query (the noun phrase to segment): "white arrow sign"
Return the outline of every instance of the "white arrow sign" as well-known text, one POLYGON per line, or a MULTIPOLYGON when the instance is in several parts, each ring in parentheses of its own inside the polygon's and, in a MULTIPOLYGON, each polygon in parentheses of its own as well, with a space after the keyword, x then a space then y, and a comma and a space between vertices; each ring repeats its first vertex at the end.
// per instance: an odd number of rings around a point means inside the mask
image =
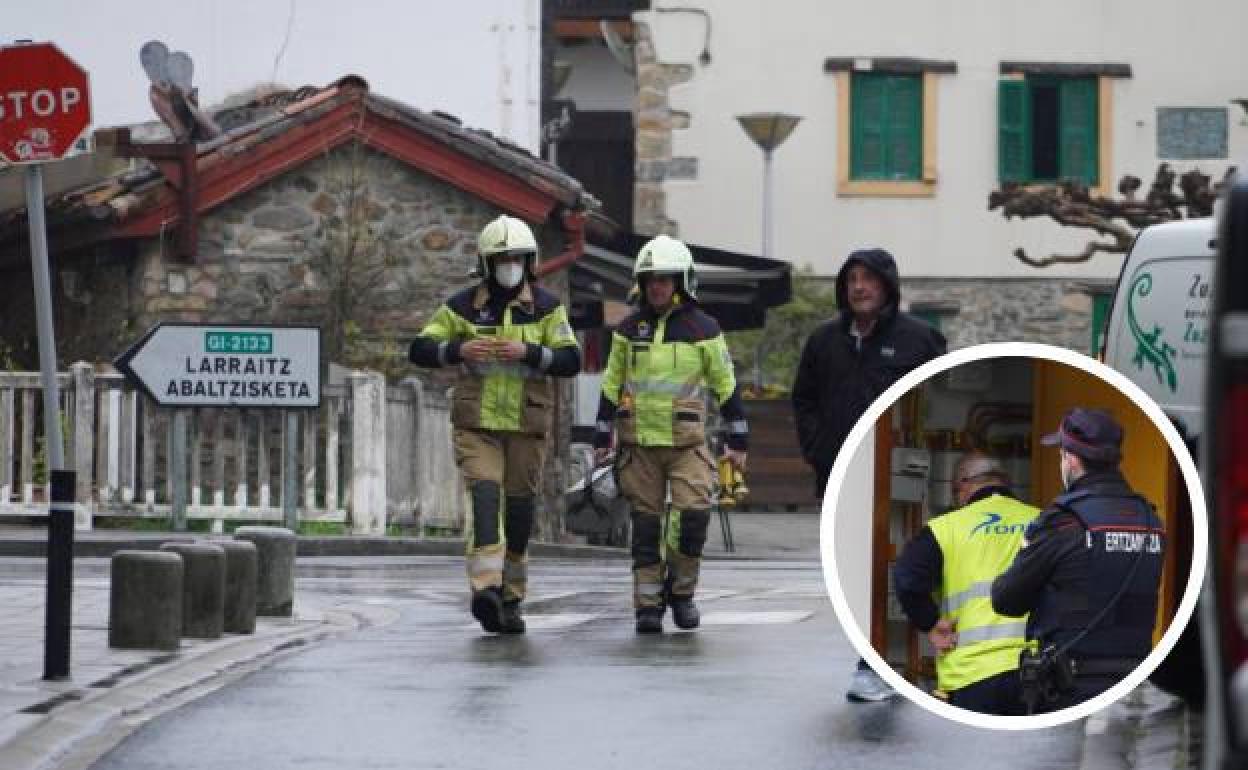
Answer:
POLYGON ((223 324, 159 323, 114 362, 118 369, 161 406, 192 407, 318 407, 320 402, 320 329, 308 327, 252 326, 223 324))

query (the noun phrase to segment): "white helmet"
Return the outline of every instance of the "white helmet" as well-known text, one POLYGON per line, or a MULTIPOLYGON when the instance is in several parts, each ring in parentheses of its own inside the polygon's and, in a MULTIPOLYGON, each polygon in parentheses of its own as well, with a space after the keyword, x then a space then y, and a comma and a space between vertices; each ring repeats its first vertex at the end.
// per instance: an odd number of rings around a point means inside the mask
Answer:
POLYGON ((686 245, 679 240, 666 235, 659 235, 649 241, 641 248, 634 266, 634 274, 640 286, 644 274, 669 274, 677 276, 679 289, 691 299, 696 299, 697 284, 692 254, 686 245))
POLYGON ((492 257, 500 254, 517 254, 525 256, 525 269, 530 277, 534 276, 537 264, 537 242, 529 226, 522 220, 506 215, 501 215, 484 226, 479 236, 478 241, 479 266, 482 275, 489 276, 493 268, 492 257))

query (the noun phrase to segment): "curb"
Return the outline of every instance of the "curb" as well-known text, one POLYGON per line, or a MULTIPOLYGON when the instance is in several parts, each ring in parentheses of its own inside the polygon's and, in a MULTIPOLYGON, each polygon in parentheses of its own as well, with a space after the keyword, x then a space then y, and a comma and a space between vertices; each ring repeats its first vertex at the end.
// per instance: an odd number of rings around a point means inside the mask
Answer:
POLYGON ((259 635, 235 636, 180 653, 174 661, 134 667, 97 682, 61 692, 16 714, 0 718, 0 766, 8 770, 45 770, 49 768, 87 767, 146 722, 164 712, 209 693, 277 658, 329 637, 387 621, 382 608, 351 605, 326 608, 259 635))
MULTIPOLYGON (((304 557, 455 556, 464 556, 464 542, 457 538, 424 538, 377 536, 343 536, 319 537, 299 536, 297 540, 297 556, 304 557)), ((94 532, 76 533, 73 553, 75 558, 106 558, 121 550, 158 550, 164 542, 211 542, 229 538, 224 535, 194 534, 174 532, 142 534, 126 533, 102 536, 94 532)), ((628 548, 575 544, 534 542, 530 544, 528 551, 531 556, 540 559, 582 559, 627 560, 631 558, 628 548)), ((46 535, 41 532, 38 536, 0 537, 0 558, 46 558, 46 535)), ((818 554, 808 557, 782 550, 774 554, 764 553, 745 554, 714 551, 703 552, 703 560, 716 561, 802 560, 807 557, 818 561, 818 554)))

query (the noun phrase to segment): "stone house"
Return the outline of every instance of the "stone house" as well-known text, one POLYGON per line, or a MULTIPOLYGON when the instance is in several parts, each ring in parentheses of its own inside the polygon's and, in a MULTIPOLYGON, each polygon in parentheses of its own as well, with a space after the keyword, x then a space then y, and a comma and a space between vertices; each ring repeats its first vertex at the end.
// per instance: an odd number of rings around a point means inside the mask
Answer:
MULTIPOLYGON (((364 79, 349 75, 328 86, 278 93, 214 114, 221 135, 207 140, 152 144, 133 141, 127 128, 97 132, 98 153, 131 160, 112 174, 56 192, 46 202, 58 352, 62 368, 74 361, 108 362, 158 321, 309 324, 321 327, 326 362, 379 369, 394 378, 417 373, 406 361, 407 343, 447 295, 475 281, 476 236, 483 224, 503 212, 531 223, 541 245, 543 284, 568 298, 566 270, 584 249, 584 222, 598 205, 577 180, 504 140, 464 126, 452 116, 412 108, 371 92, 364 79)), ((1 286, 0 338, 16 365, 34 369, 36 345, 25 210, 0 211, 0 269, 7 277, 1 286)), ((552 496, 560 483, 567 429, 564 419, 548 481, 552 496)))

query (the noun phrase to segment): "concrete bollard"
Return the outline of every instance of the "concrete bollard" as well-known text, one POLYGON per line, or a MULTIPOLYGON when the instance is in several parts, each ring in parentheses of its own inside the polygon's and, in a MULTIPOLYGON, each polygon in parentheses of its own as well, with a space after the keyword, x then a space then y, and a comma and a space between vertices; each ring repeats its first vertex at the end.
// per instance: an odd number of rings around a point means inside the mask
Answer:
POLYGON ((291 617, 293 613, 294 579, 294 567, 296 551, 296 538, 293 532, 285 528, 264 526, 239 527, 235 532, 235 538, 252 542, 256 546, 258 554, 258 571, 256 605, 256 615, 261 616, 291 617))
POLYGON ((109 646, 114 648, 176 650, 179 646, 182 628, 183 564, 181 556, 176 553, 152 551, 123 550, 112 554, 110 566, 109 646))
POLYGON ((225 551, 226 575, 224 629, 225 633, 250 634, 254 632, 256 625, 258 561, 258 550, 253 542, 246 540, 224 540, 214 542, 225 551))
POLYGON ((183 583, 183 613, 182 636, 190 638, 213 639, 223 636, 225 589, 225 552, 218 546, 205 543, 163 543, 160 549, 178 554, 182 557, 184 570, 183 583))

